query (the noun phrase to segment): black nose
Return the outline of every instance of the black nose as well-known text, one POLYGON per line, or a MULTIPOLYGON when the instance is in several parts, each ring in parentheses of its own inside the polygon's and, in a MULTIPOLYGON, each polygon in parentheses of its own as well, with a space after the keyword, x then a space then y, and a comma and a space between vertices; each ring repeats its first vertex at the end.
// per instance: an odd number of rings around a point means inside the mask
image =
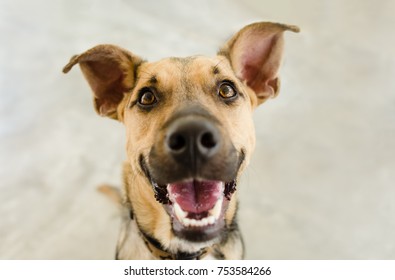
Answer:
POLYGON ((188 117, 188 118, 179 119, 175 121, 169 126, 165 144, 168 152, 178 161, 185 164, 194 164, 208 159, 213 156, 218 152, 220 144, 220 134, 216 126, 208 120, 197 117, 195 118, 188 117))

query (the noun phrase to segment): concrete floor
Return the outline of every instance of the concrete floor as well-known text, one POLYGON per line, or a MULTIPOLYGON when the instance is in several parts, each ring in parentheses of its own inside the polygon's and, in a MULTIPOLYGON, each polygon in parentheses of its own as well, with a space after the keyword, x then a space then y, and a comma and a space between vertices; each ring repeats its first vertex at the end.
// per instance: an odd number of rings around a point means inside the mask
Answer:
POLYGON ((66 0, 46 1, 0 0, 0 29, 2 36, 0 54, 0 259, 112 259, 119 226, 118 210, 95 190, 96 186, 104 182, 120 185, 121 162, 124 158, 124 131, 121 124, 96 116, 92 107, 90 91, 77 68, 65 77, 60 71, 70 57, 100 43, 118 44, 152 61, 167 56, 185 56, 195 54, 213 55, 220 45, 234 32, 248 23, 261 20, 270 20, 299 25, 303 32, 299 34, 286 33, 286 55, 282 71, 282 91, 278 98, 270 101, 255 112, 258 139, 256 153, 240 187, 241 201, 239 218, 247 245, 247 259, 395 259, 395 16, 395 2, 391 0, 277 1, 246 0, 234 1, 136 1, 116 0, 108 1, 66 0))

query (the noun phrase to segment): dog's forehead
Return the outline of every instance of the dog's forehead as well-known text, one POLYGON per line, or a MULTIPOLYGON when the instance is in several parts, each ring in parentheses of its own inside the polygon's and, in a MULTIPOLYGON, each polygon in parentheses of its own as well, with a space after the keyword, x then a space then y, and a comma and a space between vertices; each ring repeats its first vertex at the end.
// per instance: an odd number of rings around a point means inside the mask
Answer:
POLYGON ((178 80, 189 79, 201 79, 207 77, 207 78, 221 73, 227 75, 233 74, 231 68, 227 59, 220 56, 215 57, 197 56, 192 56, 183 58, 177 57, 166 58, 155 62, 147 62, 140 66, 139 71, 139 78, 143 80, 174 82, 178 80))

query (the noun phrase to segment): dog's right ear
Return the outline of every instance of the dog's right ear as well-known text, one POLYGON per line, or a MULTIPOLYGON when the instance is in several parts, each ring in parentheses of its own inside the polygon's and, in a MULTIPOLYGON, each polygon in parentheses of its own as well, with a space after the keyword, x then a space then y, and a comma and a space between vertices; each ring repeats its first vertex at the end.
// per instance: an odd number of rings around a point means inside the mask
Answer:
POLYGON ((93 92, 94 98, 94 105, 96 110, 100 115, 109 117, 114 119, 118 119, 117 110, 119 104, 122 100, 125 92, 131 91, 135 83, 137 67, 144 61, 142 59, 119 47, 112 45, 99 45, 79 55, 73 56, 70 61, 63 69, 63 73, 68 73, 75 64, 79 63, 81 69, 93 92))

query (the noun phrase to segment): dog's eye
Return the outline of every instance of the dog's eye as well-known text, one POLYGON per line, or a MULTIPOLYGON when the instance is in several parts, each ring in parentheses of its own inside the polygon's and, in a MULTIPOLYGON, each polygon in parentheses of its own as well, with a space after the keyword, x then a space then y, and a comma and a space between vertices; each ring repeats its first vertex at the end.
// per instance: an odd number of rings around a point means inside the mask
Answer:
POLYGON ((224 82, 219 86, 218 93, 221 98, 226 99, 231 99, 237 96, 237 92, 232 85, 228 82, 224 82))
POLYGON ((141 92, 138 102, 140 105, 145 106, 149 106, 154 105, 157 101, 157 99, 155 95, 151 90, 147 89, 145 89, 145 90, 141 92))

